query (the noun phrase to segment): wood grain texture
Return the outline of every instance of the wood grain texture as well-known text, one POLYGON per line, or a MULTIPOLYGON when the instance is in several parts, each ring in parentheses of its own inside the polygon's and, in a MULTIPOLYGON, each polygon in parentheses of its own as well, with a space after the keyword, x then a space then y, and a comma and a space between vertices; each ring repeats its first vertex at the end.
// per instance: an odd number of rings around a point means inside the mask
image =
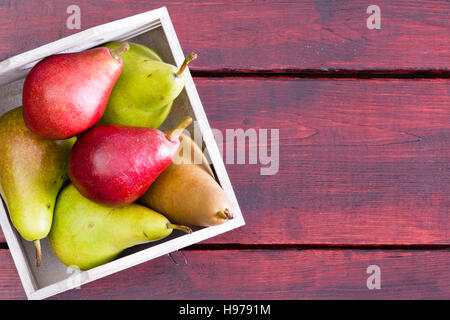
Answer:
POLYGON ((11 255, 9 250, 4 249, 0 249, 0 299, 2 300, 9 299, 7 300, 18 299, 27 299, 24 291, 18 274, 11 255))
MULTIPOLYGON (((376 3, 381 8, 382 30, 368 30, 366 24, 368 3, 357 1, 294 0, 282 1, 189 1, 170 0, 164 1, 78 0, 82 16, 82 30, 163 6, 167 7, 184 52, 196 51, 201 57, 190 66, 197 76, 225 75, 230 78, 195 78, 211 126, 225 134, 227 129, 280 129, 280 168, 275 176, 260 176, 261 164, 227 164, 227 169, 247 223, 244 227, 206 241, 183 251, 189 260, 189 266, 177 267, 165 256, 54 297, 60 299, 450 299, 449 226, 448 217, 450 205, 450 82, 446 80, 401 80, 309 79, 249 77, 249 72, 298 74, 319 72, 326 76, 371 72, 397 76, 403 73, 413 76, 415 71, 427 71, 448 77, 450 54, 450 23, 448 17, 450 2, 443 0, 397 1, 381 0, 376 3), (368 290, 366 267, 373 264, 381 266, 382 290, 368 290), (379 245, 425 245, 432 250, 406 248, 382 250, 365 248, 379 245), (235 73, 246 78, 232 78, 235 73), (316 245, 328 249, 312 249, 316 245)), ((8 0, 0 2, 0 60, 78 32, 66 28, 67 8, 73 1, 26 1, 8 0)), ((17 272, 0 230, 0 299, 26 299, 17 272)))
MULTIPOLYGON (((177 267, 165 256, 85 285, 78 289, 59 294, 51 299, 226 299, 446 299, 450 298, 450 283, 444 280, 450 277, 449 251, 366 250, 362 251, 344 250, 233 250, 195 251, 183 250, 189 264, 177 267), (370 265, 378 265, 381 270, 381 290, 368 290, 366 284, 368 276, 366 268, 370 265)), ((0 299, 25 299, 24 294, 10 256, 6 250, 0 250, 0 299)), ((177 253, 175 259, 184 259, 177 253)))
POLYGON ((429 81, 379 80, 364 81, 346 80, 262 80, 221 79, 209 80, 197 79, 196 81, 211 126, 225 133, 227 129, 244 128, 280 129, 280 168, 276 175, 260 176, 261 165, 226 165, 247 223, 245 227, 214 238, 211 242, 236 243, 357 244, 449 244, 449 226, 448 222, 450 186, 450 135, 449 82, 444 80, 429 81))
MULTIPOLYGON (((226 130, 245 129, 280 129, 279 173, 269 176, 260 175, 261 164, 227 164, 228 171, 247 224, 242 228, 211 239, 204 243, 290 244, 450 244, 448 222, 450 186, 450 129, 447 122, 450 118, 449 99, 450 82, 445 80, 365 80, 211 79, 197 78, 196 83, 212 128, 219 129, 226 137, 226 130)), ((223 153, 226 160, 226 146, 223 153)))
MULTIPOLYGON (((378 70, 449 70, 450 52, 450 23, 448 17, 450 3, 445 0, 434 1, 430 0, 408 1, 381 0, 376 3, 381 8, 381 30, 369 30, 366 25, 368 3, 359 1, 294 0, 286 1, 253 1, 247 0, 231 3, 223 0, 201 1, 181 1, 177 0, 145 1, 102 0, 96 1, 80 0, 76 3, 81 9, 81 29, 85 29, 163 6, 167 7, 183 49, 187 52, 194 50, 201 56, 190 68, 194 70, 289 70, 294 71, 315 69, 378 70)), ((0 60, 80 31, 67 29, 66 21, 69 16, 66 12, 67 7, 75 2, 68 0, 56 1, 25 1, 9 0, 0 2, 0 60)))

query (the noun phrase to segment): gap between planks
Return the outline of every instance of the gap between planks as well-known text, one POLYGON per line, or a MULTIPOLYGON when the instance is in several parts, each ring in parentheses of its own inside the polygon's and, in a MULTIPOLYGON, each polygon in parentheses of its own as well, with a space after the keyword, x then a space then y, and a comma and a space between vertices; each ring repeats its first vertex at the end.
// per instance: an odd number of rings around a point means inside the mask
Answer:
POLYGON ((351 70, 329 69, 301 69, 297 70, 293 69, 269 70, 257 70, 235 69, 201 70, 191 69, 191 73, 193 77, 202 78, 285 78, 313 78, 333 79, 337 78, 368 79, 441 79, 450 79, 450 72, 443 70, 351 70))
POLYGON ((442 244, 416 244, 394 245, 387 244, 377 245, 378 244, 370 245, 362 245, 354 244, 356 245, 342 244, 249 244, 229 243, 225 244, 215 243, 210 243, 206 244, 196 244, 186 248, 183 250, 190 250, 194 251, 197 250, 406 250, 410 251, 419 250, 441 250, 450 249, 450 245, 442 244))
MULTIPOLYGON (((209 243, 205 244, 195 244, 181 250, 190 251, 213 250, 407 250, 411 251, 430 250, 441 250, 450 249, 450 245, 444 244, 411 244, 399 245, 383 244, 379 245, 375 244, 356 245, 342 244, 249 244, 229 243, 225 244, 217 243, 209 243)), ((7 243, 0 243, 0 250, 2 249, 9 250, 7 243)))

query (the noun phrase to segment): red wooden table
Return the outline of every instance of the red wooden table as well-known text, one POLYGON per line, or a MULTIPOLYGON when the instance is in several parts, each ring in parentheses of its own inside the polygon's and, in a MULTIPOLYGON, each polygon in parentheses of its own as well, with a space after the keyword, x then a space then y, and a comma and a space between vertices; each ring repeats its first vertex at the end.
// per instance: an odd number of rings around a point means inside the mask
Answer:
MULTIPOLYGON (((260 165, 226 165, 246 221, 246 226, 182 250, 189 263, 178 267, 165 256, 59 295, 53 299, 322 299, 415 299, 450 299, 450 245, 449 228, 450 188, 450 42, 449 1, 375 1, 381 11, 381 29, 368 29, 367 24, 369 3, 362 1, 235 1, 103 1, 77 0, 81 13, 81 30, 162 6, 167 6, 184 52, 197 51, 200 56, 191 69, 211 126, 221 130, 240 128, 279 129, 280 143, 280 166, 277 175, 260 176, 260 165), (381 289, 369 290, 367 286, 367 267, 377 265, 381 273, 381 289)), ((80 31, 66 29, 67 8, 73 1, 8 1, 0 1, 0 60, 80 31)), ((3 236, 0 233, 0 299, 24 299, 25 295, 3 236)))

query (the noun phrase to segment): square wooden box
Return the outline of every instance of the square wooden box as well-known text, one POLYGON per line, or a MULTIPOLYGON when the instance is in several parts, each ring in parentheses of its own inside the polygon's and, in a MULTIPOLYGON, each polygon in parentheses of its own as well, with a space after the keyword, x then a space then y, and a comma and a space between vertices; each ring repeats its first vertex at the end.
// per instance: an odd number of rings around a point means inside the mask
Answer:
MULTIPOLYGON (((126 251, 123 255, 111 262, 87 271, 73 272, 55 257, 46 240, 42 241, 43 265, 37 269, 34 265, 34 249, 32 243, 23 240, 12 225, 4 202, 0 206, 0 225, 4 234, 24 288, 26 294, 29 299, 43 299, 155 258, 231 230, 245 224, 222 159, 191 76, 187 69, 187 82, 184 90, 176 100, 164 127, 172 127, 184 116, 188 114, 192 116, 202 135, 204 147, 209 157, 217 179, 227 194, 233 206, 234 219, 230 220, 219 226, 201 228, 190 234, 183 235, 176 231, 169 238, 153 243, 138 246, 126 251)), ((144 44, 152 48, 167 62, 180 66, 185 59, 166 8, 162 7, 154 10, 92 28, 0 62, 0 116, 11 109, 21 105, 23 81, 29 70, 44 57, 57 53, 82 51, 110 41, 120 41, 127 40, 144 44)))

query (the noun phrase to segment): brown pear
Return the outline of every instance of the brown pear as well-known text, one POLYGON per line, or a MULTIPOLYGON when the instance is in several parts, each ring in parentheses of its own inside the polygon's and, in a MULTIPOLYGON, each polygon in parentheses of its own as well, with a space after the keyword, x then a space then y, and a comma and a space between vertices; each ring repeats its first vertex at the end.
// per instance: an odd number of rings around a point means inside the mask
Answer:
POLYGON ((142 204, 162 213, 172 221, 177 224, 181 223, 185 225, 205 227, 222 224, 228 219, 232 218, 231 208, 231 204, 222 188, 216 181, 213 173, 206 159, 199 146, 187 135, 183 135, 180 138, 181 143, 179 151, 173 162, 156 180, 139 200, 142 204))
POLYGON ((214 176, 208 160, 202 151, 202 150, 194 140, 187 134, 183 133, 179 138, 180 146, 176 155, 173 160, 173 164, 195 164, 201 167, 209 173, 213 178, 214 176))

